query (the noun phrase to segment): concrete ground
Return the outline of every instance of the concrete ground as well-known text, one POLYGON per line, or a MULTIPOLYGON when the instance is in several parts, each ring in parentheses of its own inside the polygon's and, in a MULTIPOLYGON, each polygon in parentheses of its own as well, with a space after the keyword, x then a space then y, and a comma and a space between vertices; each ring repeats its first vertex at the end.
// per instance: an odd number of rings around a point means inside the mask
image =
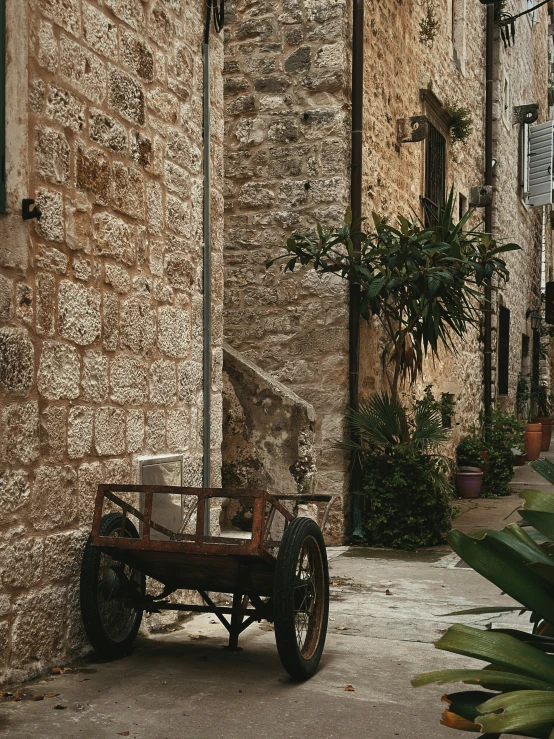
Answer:
MULTIPOLYGON (((511 603, 493 586, 467 567, 446 547, 414 553, 341 548, 329 549, 332 593, 328 640, 319 671, 310 681, 299 685, 290 681, 280 666, 270 625, 256 623, 241 636, 242 652, 224 652, 225 632, 211 615, 195 617, 181 631, 137 641, 133 655, 111 663, 88 662, 21 686, 17 701, 10 695, 0 700, 0 734, 12 738, 103 739, 125 735, 135 739, 260 739, 358 739, 371 736, 380 739, 443 739, 454 734, 440 725, 442 687, 411 688, 410 679, 419 672, 472 664, 470 660, 435 650, 432 644, 454 620, 485 627, 491 618, 471 616, 453 618, 443 614, 464 608, 511 603), (38 694, 47 696, 40 701, 32 698, 38 694)), ((485 525, 501 529, 518 504, 516 494, 505 499, 464 502, 457 526, 465 530, 485 525)), ((524 617, 504 614, 498 623, 525 625, 524 617)), ((518 476, 529 481, 535 473, 524 467, 518 476)))

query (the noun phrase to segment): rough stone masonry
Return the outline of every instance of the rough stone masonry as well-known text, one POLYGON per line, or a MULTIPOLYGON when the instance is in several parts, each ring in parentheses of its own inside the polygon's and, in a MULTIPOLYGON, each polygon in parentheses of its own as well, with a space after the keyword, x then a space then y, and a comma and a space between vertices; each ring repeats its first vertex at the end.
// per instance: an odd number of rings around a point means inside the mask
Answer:
MULTIPOLYGON (((90 529, 94 496, 98 482, 131 482, 137 478, 137 458, 144 454, 178 453, 184 456, 184 484, 201 485, 203 404, 202 397, 202 196, 202 41, 204 5, 203 0, 28 0, 8 6, 7 133, 8 214, 0 216, 0 679, 29 676, 78 652, 85 644, 79 621, 78 581, 81 546, 90 529), (21 198, 33 197, 43 214, 40 221, 21 221, 21 198)), ((212 130, 213 367, 212 404, 213 482, 219 481, 221 429, 222 301, 222 153, 223 105, 221 40, 215 36, 212 42, 212 130)))

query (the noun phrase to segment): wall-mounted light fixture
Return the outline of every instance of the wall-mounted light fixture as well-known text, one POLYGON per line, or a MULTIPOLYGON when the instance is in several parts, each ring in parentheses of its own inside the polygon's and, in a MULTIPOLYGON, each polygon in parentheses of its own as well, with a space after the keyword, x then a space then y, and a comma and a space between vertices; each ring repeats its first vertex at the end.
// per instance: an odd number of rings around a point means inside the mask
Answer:
POLYGON ((537 313, 532 313, 530 317, 531 327, 533 331, 539 331, 541 326, 542 320, 542 315, 537 313))

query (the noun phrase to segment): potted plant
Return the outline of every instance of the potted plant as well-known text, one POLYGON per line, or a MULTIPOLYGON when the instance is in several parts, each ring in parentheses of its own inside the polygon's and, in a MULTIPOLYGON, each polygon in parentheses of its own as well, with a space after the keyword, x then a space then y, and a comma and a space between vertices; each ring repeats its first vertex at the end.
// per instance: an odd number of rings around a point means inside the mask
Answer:
POLYGON ((542 427, 542 440, 541 451, 549 451, 551 440, 553 418, 552 420, 553 407, 552 396, 547 386, 543 382, 536 388, 536 409, 537 415, 535 419, 536 423, 540 423, 542 427))
POLYGON ((519 417, 526 420, 524 435, 524 444, 528 461, 533 461, 539 458, 542 445, 542 424, 536 421, 537 413, 537 392, 530 389, 529 378, 520 374, 518 381, 516 396, 516 404, 517 412, 519 417))
POLYGON ((480 495, 483 479, 483 469, 487 461, 484 453, 488 453, 482 438, 474 429, 473 433, 462 438, 456 449, 457 468, 456 477, 456 487, 461 498, 476 498, 480 495))

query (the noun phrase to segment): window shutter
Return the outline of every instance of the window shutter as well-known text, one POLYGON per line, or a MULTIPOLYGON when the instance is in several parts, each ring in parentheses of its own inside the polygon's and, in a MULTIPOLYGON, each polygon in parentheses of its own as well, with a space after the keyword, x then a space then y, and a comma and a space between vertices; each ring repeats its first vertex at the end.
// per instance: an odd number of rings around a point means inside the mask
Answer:
POLYGON ((501 305, 499 310, 498 333, 498 393, 501 395, 508 395, 509 389, 509 381, 510 335, 510 311, 501 305))
POLYGON ((552 192, 553 180, 552 171, 554 151, 554 121, 550 120, 546 123, 530 127, 529 132, 529 192, 528 203, 532 206, 539 206, 553 203, 552 192))

